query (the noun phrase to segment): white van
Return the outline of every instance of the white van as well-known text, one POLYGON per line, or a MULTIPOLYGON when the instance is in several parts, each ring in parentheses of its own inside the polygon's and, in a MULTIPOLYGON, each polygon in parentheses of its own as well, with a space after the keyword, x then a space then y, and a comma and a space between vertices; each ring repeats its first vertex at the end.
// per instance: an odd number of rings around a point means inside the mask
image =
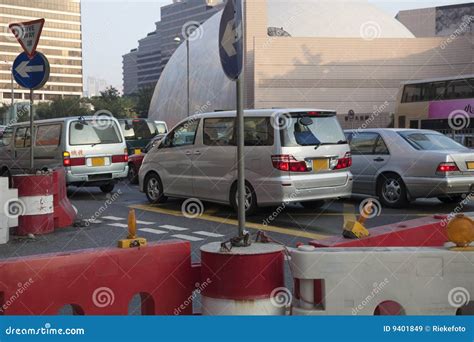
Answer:
MULTIPOLYGON (((323 204, 324 200, 350 197, 352 189, 352 175, 349 168, 352 162, 349 146, 334 111, 299 109, 271 110, 245 110, 245 135, 246 203, 247 214, 253 213, 258 206, 280 205, 284 202, 300 202, 306 207, 314 208, 323 204)), ((140 190, 146 194, 150 202, 155 203, 163 202, 167 197, 196 198, 219 203, 230 204, 237 210, 237 154, 235 130, 236 111, 228 111, 195 115, 179 123, 158 146, 154 148, 146 155, 139 172, 140 190)))
MULTIPOLYGON (((118 122, 115 118, 102 116, 100 118, 94 117, 74 117, 34 121, 34 169, 52 169, 57 167, 64 166, 66 173, 66 180, 68 185, 77 186, 96 186, 106 193, 112 192, 116 181, 127 177, 128 169, 128 156, 126 144, 118 122)), ((5 176, 22 173, 30 169, 30 150, 31 138, 29 122, 24 122, 7 127, 0 141, 0 175, 5 176)))

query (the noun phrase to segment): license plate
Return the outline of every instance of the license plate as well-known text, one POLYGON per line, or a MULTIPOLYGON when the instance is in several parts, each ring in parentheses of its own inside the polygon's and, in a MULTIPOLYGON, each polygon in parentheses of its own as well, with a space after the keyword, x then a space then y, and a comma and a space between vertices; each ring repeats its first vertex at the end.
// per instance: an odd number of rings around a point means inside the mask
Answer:
POLYGON ((105 166, 105 158, 101 158, 95 157, 97 158, 92 158, 92 166, 94 167, 105 166))
POLYGON ((474 162, 467 162, 467 168, 471 170, 472 169, 474 169, 474 162))
POLYGON ((317 160, 313 160, 313 170, 317 172, 320 171, 329 169, 329 160, 327 159, 315 159, 317 160))
POLYGON ((141 149, 135 149, 134 152, 135 155, 137 155, 141 154, 142 150, 141 152, 141 149))

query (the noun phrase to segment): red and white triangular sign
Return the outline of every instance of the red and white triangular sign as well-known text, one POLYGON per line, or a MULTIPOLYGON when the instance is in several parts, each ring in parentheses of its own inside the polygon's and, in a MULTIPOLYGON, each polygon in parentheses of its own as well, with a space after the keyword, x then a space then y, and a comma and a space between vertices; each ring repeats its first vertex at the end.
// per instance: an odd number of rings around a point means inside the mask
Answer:
POLYGON ((36 53, 36 49, 41 35, 45 20, 46 19, 39 19, 34 21, 15 23, 9 24, 9 28, 16 38, 29 58, 33 58, 36 53))

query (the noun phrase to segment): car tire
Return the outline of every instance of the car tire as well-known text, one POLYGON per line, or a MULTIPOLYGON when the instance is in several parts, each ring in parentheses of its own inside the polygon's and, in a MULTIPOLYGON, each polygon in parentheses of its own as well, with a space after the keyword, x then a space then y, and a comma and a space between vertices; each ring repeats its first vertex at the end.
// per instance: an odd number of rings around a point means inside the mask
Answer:
POLYGON ((157 204, 166 202, 167 198, 163 193, 163 186, 160 177, 155 173, 151 173, 146 176, 144 183, 144 190, 148 200, 152 204, 157 204))
MULTIPOLYGON (((250 216, 256 213, 256 212, 258 208, 257 202, 257 198, 254 190, 250 183, 246 182, 246 191, 247 195, 246 208, 246 215, 250 216)), ((231 205, 236 213, 238 213, 237 194, 237 186, 238 188, 237 182, 232 186, 230 194, 230 201, 231 205)))
POLYGON ((108 194, 112 192, 114 190, 115 184, 111 183, 108 184, 100 186, 100 189, 103 193, 108 194))
POLYGON ((326 202, 325 200, 313 200, 315 201, 310 201, 300 202, 300 203, 304 208, 309 209, 316 209, 320 208, 324 206, 326 202))
POLYGON ((441 196, 437 198, 442 202, 446 204, 457 204, 464 200, 465 196, 464 198, 462 195, 448 195, 444 196, 441 196))
POLYGON ((391 208, 402 208, 407 206, 409 202, 408 197, 407 190, 405 185, 401 177, 398 174, 390 173, 380 175, 380 177, 377 186, 377 195, 384 206, 391 208))
POLYGON ((129 181, 129 183, 135 185, 139 183, 138 178, 138 172, 137 168, 134 164, 130 163, 129 166, 128 176, 127 177, 129 181))

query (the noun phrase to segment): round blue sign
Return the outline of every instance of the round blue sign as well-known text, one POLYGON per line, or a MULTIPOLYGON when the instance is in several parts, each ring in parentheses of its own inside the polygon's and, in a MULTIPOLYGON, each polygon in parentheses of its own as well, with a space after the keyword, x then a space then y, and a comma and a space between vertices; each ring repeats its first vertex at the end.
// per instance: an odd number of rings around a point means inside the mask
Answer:
POLYGON ((219 49, 220 59, 224 72, 229 79, 234 80, 238 79, 243 69, 243 39, 242 6, 241 0, 227 0, 227 3, 223 11, 220 24, 219 33, 219 49))
POLYGON ((35 56, 30 60, 29 56, 24 52, 18 55, 13 64, 12 72, 15 80, 21 87, 33 90, 41 88, 49 80, 50 68, 49 63, 46 57, 41 52, 36 52, 35 56))

